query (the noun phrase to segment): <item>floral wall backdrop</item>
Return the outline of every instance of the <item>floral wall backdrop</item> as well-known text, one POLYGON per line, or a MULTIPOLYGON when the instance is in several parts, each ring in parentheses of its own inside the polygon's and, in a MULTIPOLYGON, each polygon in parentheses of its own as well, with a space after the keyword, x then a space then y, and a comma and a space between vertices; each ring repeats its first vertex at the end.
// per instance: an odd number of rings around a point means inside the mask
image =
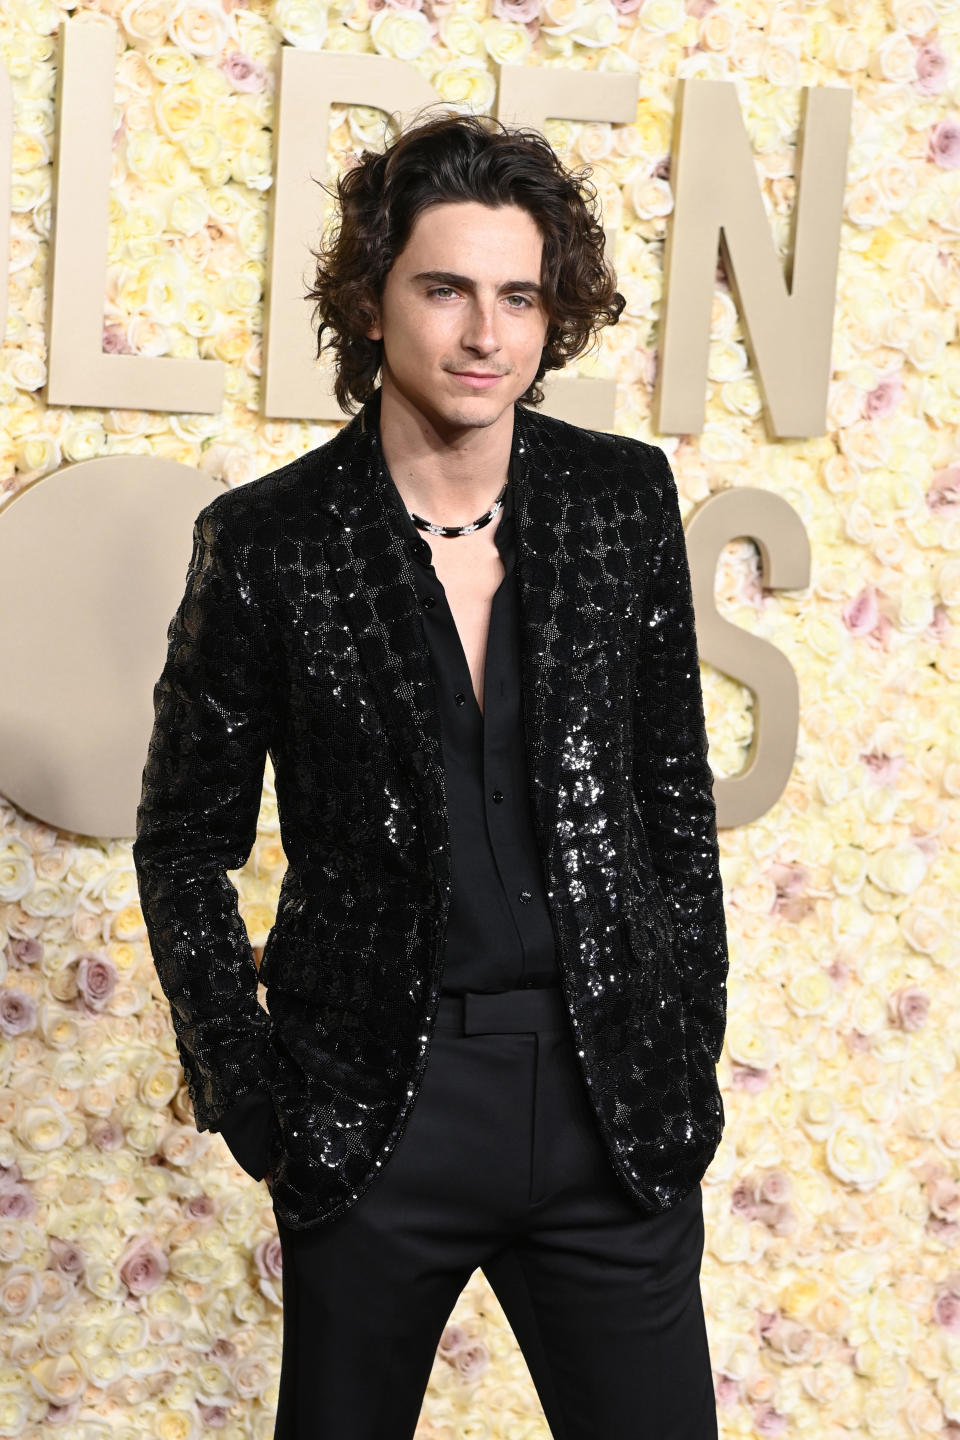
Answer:
MULTIPOLYGON (((791 784, 767 815, 720 837, 731 950, 728 1034, 720 1068, 727 1131, 703 1186, 708 1231, 702 1281, 723 1436, 960 1436, 960 810, 960 348, 960 7, 948 0, 412 0, 2 0, 0 51, 15 93, 10 311, 0 365, 0 478, 4 500, 66 462, 144 451, 198 466, 237 486, 330 439, 338 425, 264 421, 258 414, 275 68, 280 45, 390 55, 418 67, 452 108, 494 114, 500 63, 637 72, 640 95, 634 124, 547 122, 546 135, 569 164, 591 163, 629 310, 580 371, 617 378, 617 429, 663 444, 688 511, 711 492, 738 485, 771 487, 800 513, 813 545, 812 581, 805 592, 766 592, 753 543, 728 545, 715 584, 723 616, 780 647, 800 676, 802 725, 791 784), (728 279, 717 267, 707 419, 702 435, 657 437, 651 427, 676 80, 692 76, 735 80, 774 237, 783 254, 791 215, 801 86, 843 84, 855 92, 826 435, 802 441, 768 441, 728 279), (46 407, 43 397, 57 29, 71 19, 113 27, 118 53, 104 348, 132 354, 219 358, 228 365, 225 407, 215 416, 46 407)), ((56 1424, 65 1437, 272 1437, 282 1337, 280 1253, 268 1193, 237 1166, 219 1135, 196 1133, 140 912, 129 844, 62 835, 0 799, 0 1433, 20 1437, 56 1424)), ((480 1271, 459 1299, 437 1352, 418 1440, 547 1440, 527 1366, 480 1271)), ((253 944, 266 941, 285 864, 269 767, 255 849, 235 880, 253 944)), ((720 778, 742 768, 754 721, 750 691, 703 665, 712 766, 720 778)), ((369 107, 333 107, 331 172, 385 142, 383 114, 369 107)))

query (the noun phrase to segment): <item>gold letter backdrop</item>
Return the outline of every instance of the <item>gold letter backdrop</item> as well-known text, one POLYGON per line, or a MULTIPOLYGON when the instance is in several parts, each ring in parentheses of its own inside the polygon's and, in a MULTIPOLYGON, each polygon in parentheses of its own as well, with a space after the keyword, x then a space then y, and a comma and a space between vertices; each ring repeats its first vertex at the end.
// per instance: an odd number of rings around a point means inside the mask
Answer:
MULTIPOLYGON (((148 454, 237 486, 327 440, 338 424, 262 418, 264 298, 280 47, 399 62, 454 110, 496 114, 499 84, 518 94, 515 68, 631 76, 638 96, 634 118, 544 118, 542 129, 567 162, 592 164, 628 310, 578 376, 616 393, 616 429, 664 444, 689 514, 720 492, 753 488, 795 511, 811 544, 809 584, 773 589, 761 540, 724 544, 713 589, 719 615, 788 661, 799 685, 799 729, 792 771, 771 807, 720 836, 731 948, 729 1027, 720 1069, 728 1126, 704 1185, 707 1237, 702 1276, 722 1436, 960 1437, 960 1126, 958 953, 960 508, 958 307, 960 303, 960 5, 947 0, 333 0, 2 0, 0 50, 13 94, 9 317, 0 361, 1 471, 8 500, 70 462, 148 454), (810 439, 771 438, 724 250, 714 283, 704 421, 699 433, 658 437, 653 427, 677 89, 686 80, 734 81, 777 254, 788 258, 803 87, 847 87, 853 94, 825 431, 810 439), (58 32, 64 23, 108 26, 116 53, 103 353, 215 363, 191 413, 44 403, 58 32)), ((219 1135, 197 1135, 147 945, 128 842, 60 832, 9 802, 0 804, 0 1260, 0 1411, 4 1436, 123 1437, 272 1436, 280 1361, 282 1265, 268 1194, 237 1167, 219 1135)), ((418 1440, 546 1440, 547 1430, 522 1355, 480 1271, 451 1314, 433 1368, 418 1440)), ((712 763, 719 781, 743 771, 756 740, 754 691, 703 663, 712 763)), ((235 880, 253 945, 267 938, 285 865, 268 767, 256 847, 235 880)), ((348 98, 321 114, 329 174, 385 143, 384 112, 348 98)), ((45 604, 49 580, 41 553, 19 599, 24 615, 45 604)), ((75 651, 97 648, 65 603, 60 621, 75 651)), ((79 677, 64 709, 85 705, 79 677)))

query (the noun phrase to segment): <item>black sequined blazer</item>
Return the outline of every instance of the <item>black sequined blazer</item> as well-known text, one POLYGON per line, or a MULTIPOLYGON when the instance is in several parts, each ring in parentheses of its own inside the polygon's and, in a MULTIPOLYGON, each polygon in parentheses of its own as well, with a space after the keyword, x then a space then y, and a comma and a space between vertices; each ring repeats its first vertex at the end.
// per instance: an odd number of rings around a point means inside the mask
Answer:
MULTIPOLYGON (((146 759, 133 854, 152 956, 167 999, 198 1130, 215 1130, 228 1108, 256 1085, 268 1088, 276 1116, 268 1167, 275 1212, 292 1228, 307 1228, 342 1214, 380 1175, 409 1118, 424 1074, 441 984, 440 962, 450 891, 450 859, 439 721, 413 566, 389 498, 379 440, 379 389, 333 439, 286 466, 216 497, 197 517, 185 593, 168 631, 168 657, 154 692, 155 721, 146 759), (229 872, 244 865, 255 839, 266 753, 272 760, 287 869, 259 973, 270 1012, 257 1000, 258 973, 229 872)), ((675 480, 662 450, 639 440, 578 427, 516 404, 509 474, 514 488, 521 607, 521 692, 532 805, 567 1006, 583 1077, 614 1172, 644 1213, 667 1210, 699 1181, 717 1149, 725 1119, 716 1073, 726 1023, 726 929, 689 572, 675 480)))

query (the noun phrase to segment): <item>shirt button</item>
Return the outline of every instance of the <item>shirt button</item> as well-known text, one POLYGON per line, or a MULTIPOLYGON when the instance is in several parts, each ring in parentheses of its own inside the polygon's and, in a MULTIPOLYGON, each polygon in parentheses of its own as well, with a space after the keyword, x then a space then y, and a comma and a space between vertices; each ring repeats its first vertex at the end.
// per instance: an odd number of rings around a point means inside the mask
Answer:
POLYGON ((492 792, 492 797, 495 803, 501 803, 503 799, 503 791, 497 789, 492 792))
POLYGON ((421 539, 419 539, 414 542, 414 553, 419 557, 424 557, 430 553, 428 543, 421 539))
POLYGON ((430 609, 436 604, 435 597, 428 594, 421 597, 421 604, 424 609, 430 609))
POLYGON ((463 705, 465 702, 465 694, 462 692, 456 692, 454 697, 457 705, 463 705))
POLYGON ((529 890, 523 889, 519 893, 519 899, 521 903, 527 903, 532 900, 532 894, 529 890))

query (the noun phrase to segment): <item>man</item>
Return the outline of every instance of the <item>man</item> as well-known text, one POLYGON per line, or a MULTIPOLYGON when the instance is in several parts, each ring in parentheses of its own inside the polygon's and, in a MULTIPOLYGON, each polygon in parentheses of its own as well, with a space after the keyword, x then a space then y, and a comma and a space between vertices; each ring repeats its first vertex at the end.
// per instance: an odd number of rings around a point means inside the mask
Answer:
POLYGON ((284 1258, 284 1336, 277 1437, 410 1440, 442 1330, 462 1288, 479 1265, 504 1305, 557 1440, 710 1440, 718 1431, 699 1278, 704 1226, 699 1182, 718 1146, 725 1118, 715 1075, 725 1027, 726 931, 689 574, 675 481, 659 447, 537 415, 538 382, 623 309, 581 190, 540 136, 475 117, 441 116, 405 133, 384 155, 366 154, 338 183, 342 222, 311 292, 339 351, 338 393, 363 407, 331 441, 276 472, 217 497, 198 516, 185 596, 170 629, 134 844, 143 910, 200 1129, 221 1129, 253 1175, 268 1177, 284 1258), (270 1014, 256 1002, 257 971, 226 871, 243 864, 254 839, 266 753, 273 758, 287 872, 260 970, 270 1014))

